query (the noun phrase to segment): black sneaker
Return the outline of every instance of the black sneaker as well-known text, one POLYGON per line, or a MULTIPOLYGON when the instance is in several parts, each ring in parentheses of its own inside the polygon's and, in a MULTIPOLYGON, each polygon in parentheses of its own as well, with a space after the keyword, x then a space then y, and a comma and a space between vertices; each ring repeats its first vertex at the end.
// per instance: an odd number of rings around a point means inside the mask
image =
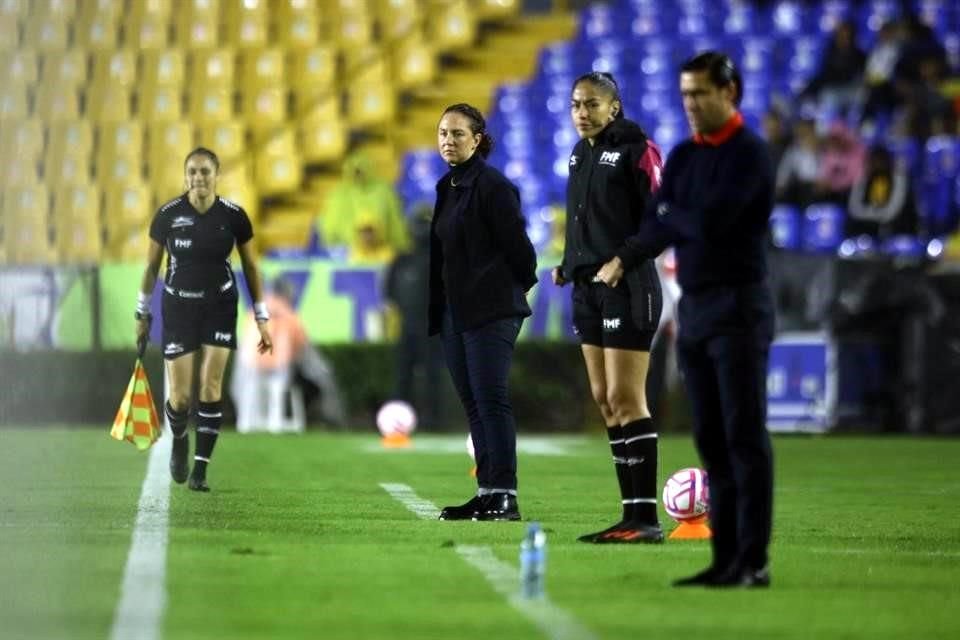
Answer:
POLYGON ((664 541, 663 531, 658 523, 641 523, 628 521, 621 527, 598 536, 592 541, 599 544, 658 544, 664 541))
POLYGON ((189 456, 189 437, 185 431, 182 437, 173 437, 170 462, 170 470, 171 476, 174 482, 181 484, 188 480, 189 468, 188 460, 189 456))
POLYGON ((594 543, 600 537, 604 535, 620 529, 628 522, 626 520, 622 520, 603 530, 583 535, 577 538, 578 541, 588 543, 594 543))
POLYGON ((702 587, 714 585, 719 577, 729 572, 711 566, 696 574, 683 578, 677 580, 672 583, 674 587, 685 587, 698 586, 702 587))
POLYGON ((521 517, 518 506, 517 497, 513 495, 505 493, 492 493, 484 496, 480 507, 472 519, 476 521, 520 521, 521 517))
POLYGON ((209 492, 210 488, 207 483, 205 477, 202 477, 192 472, 189 477, 188 488, 191 490, 201 492, 209 492))
POLYGON ((439 516, 438 520, 472 520, 479 509, 481 508, 482 500, 482 496, 474 496, 467 502, 461 505, 455 506, 447 506, 442 509, 439 516))

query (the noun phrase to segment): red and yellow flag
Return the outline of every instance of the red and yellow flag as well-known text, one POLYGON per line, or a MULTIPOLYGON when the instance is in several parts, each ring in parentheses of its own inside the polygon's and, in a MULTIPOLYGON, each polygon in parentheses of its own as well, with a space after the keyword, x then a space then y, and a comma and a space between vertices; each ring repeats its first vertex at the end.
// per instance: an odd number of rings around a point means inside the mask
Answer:
POLYGON ((131 378, 117 413, 110 433, 112 437, 118 440, 126 440, 132 443, 141 451, 148 449, 160 436, 161 430, 160 422, 147 376, 141 360, 138 358, 131 378))

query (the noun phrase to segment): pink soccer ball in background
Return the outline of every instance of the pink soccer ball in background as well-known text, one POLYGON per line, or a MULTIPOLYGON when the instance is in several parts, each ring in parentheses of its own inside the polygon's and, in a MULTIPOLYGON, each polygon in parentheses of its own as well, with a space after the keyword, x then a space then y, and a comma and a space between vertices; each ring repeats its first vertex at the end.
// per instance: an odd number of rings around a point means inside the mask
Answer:
POLYGON ((379 410, 376 416, 376 424, 381 434, 385 437, 395 435, 408 435, 415 430, 417 423, 416 414, 412 406, 408 402, 394 400, 385 403, 379 410))
POLYGON ((667 480, 662 491, 662 500, 665 510, 671 517, 680 522, 696 519, 707 514, 709 510, 709 492, 706 472, 698 468, 685 468, 674 473, 667 480))

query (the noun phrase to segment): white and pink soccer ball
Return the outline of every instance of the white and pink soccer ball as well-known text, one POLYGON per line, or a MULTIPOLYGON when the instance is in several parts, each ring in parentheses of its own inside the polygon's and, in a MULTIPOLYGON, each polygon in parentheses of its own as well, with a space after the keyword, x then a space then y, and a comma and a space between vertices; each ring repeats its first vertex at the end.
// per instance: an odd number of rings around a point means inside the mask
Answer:
POLYGON ((697 468, 684 468, 671 475, 665 483, 662 494, 662 501, 666 513, 679 522, 688 521, 706 515, 709 510, 709 494, 707 474, 704 470, 697 468))
POLYGON ((409 435, 414 431, 417 425, 416 413, 409 403, 397 400, 385 402, 378 411, 376 417, 376 423, 379 431, 384 437, 394 435, 409 435))

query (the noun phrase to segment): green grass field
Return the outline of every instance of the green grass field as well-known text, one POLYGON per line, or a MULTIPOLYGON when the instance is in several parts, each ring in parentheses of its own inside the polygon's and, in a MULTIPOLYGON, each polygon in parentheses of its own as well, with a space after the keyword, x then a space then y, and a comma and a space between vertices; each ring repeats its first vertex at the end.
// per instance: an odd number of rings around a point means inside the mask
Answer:
MULTIPOLYGON (((704 567, 709 558, 705 542, 668 542, 661 546, 577 544, 575 536, 609 523, 618 511, 615 482, 604 437, 536 439, 560 456, 531 452, 525 443, 520 455, 521 508, 526 520, 541 520, 548 532, 548 626, 538 625, 457 551, 465 547, 488 547, 496 559, 515 567, 524 523, 456 523, 422 519, 389 495, 379 483, 402 483, 436 506, 464 501, 474 490, 462 437, 416 436, 414 450, 385 451, 374 435, 240 436, 228 431, 221 439, 210 475, 213 494, 195 494, 178 485, 171 487, 164 606, 157 637, 173 640, 198 638, 515 639, 554 637, 635 638, 960 638, 960 522, 953 511, 960 500, 960 440, 832 437, 779 437, 775 439, 777 485, 772 562, 773 588, 768 591, 673 590, 669 581, 704 567), (550 627, 564 615, 577 625, 550 627)), ((0 430, 0 638, 110 638, 148 457, 100 430, 57 430, 0 430)), ((689 437, 662 438, 661 474, 697 463, 689 437)))

